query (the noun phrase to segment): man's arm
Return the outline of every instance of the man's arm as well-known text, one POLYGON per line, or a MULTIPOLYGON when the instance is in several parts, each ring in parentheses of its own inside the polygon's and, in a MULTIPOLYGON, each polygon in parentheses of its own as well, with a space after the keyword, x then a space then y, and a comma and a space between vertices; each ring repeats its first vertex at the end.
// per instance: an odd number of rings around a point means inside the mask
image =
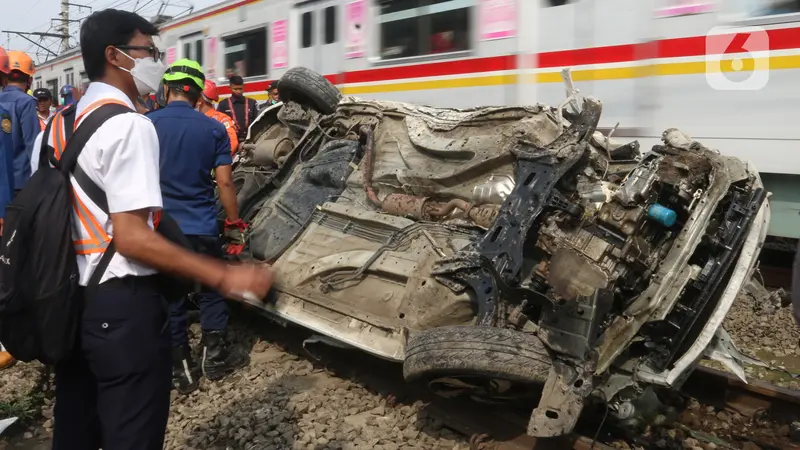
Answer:
POLYGON ((224 165, 216 167, 215 172, 215 176, 219 190, 220 200, 226 213, 226 217, 229 222, 236 222, 239 218, 238 204, 234 185, 232 179, 232 165, 224 165))
POLYGON ((150 209, 137 210, 110 214, 114 230, 114 241, 118 254, 137 261, 161 272, 176 274, 196 281, 218 291, 224 296, 229 298, 247 300, 246 296, 253 295, 259 298, 265 297, 272 284, 272 274, 265 266, 245 265, 233 266, 225 264, 218 260, 202 255, 190 252, 168 240, 151 229, 148 224, 150 209))
POLYGON ((223 122, 222 122, 227 132, 230 143, 230 151, 231 155, 235 154, 239 147, 239 142, 237 133, 233 121, 229 118, 226 117, 223 122))
POLYGON ((117 250, 121 255, 163 272, 170 273, 194 280, 219 291, 225 296, 241 299, 244 293, 251 292, 262 299, 271 284, 271 277, 266 268, 245 267, 231 268, 216 260, 193 253, 171 242, 149 227, 150 212, 161 207, 162 203, 159 180, 159 168, 158 139, 152 123, 145 117, 133 114, 124 114, 110 119, 97 133, 99 138, 108 143, 101 156, 103 170, 102 179, 114 232, 113 237, 117 250))
POLYGON ((37 136, 42 132, 36 109, 36 102, 32 97, 29 101, 24 101, 20 107, 19 117, 24 143, 25 141, 27 155, 31 156, 34 150, 34 143, 37 136))
POLYGON ((111 218, 114 231, 114 243, 118 253, 127 258, 135 260, 159 271, 179 275, 199 282, 213 288, 217 288, 221 285, 225 272, 225 265, 221 262, 212 258, 192 253, 168 240, 151 229, 148 224, 150 209, 141 209, 140 210, 112 213, 111 218))
MULTIPOLYGON (((13 166, 8 168, 8 159, 4 155, 0 155, 0 236, 3 232, 5 214, 7 205, 12 201, 12 193, 10 188, 13 184, 13 166)), ((10 136, 2 131, 0 131, 0 149, 4 149, 6 151, 11 151, 11 141, 10 136)))
POLYGON ((227 134, 221 132, 222 129, 218 124, 212 132, 216 140, 214 171, 221 202, 227 218, 229 222, 235 222, 239 220, 239 216, 237 200, 234 185, 232 179, 232 159, 230 151, 230 141, 227 134))

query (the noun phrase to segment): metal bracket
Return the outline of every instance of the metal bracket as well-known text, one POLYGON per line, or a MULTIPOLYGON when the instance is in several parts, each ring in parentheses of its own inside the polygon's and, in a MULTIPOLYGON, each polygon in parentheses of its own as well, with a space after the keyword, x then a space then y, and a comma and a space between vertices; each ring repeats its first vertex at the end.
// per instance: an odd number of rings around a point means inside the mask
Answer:
MULTIPOLYGON (((583 155, 596 128, 603 107, 599 101, 587 97, 582 113, 566 131, 544 148, 537 148, 523 142, 514 152, 518 159, 514 189, 503 204, 493 225, 478 242, 459 252, 451 258, 439 262, 434 268, 433 275, 442 283, 454 290, 460 287, 469 287, 474 291, 478 306, 478 324, 492 326, 497 324, 497 302, 501 298, 498 288, 508 286, 519 292, 520 274, 524 260, 524 242, 538 230, 538 217, 547 205, 559 206, 574 214, 576 209, 557 201, 558 197, 553 197, 554 186, 561 178, 583 155)), ((532 291, 525 297, 538 298, 537 294, 532 291)))
POLYGON ((572 432, 577 422, 584 405, 585 399, 592 390, 592 381, 591 372, 570 366, 561 361, 554 361, 553 366, 550 370, 539 404, 532 414, 528 425, 527 432, 531 436, 544 438, 561 436, 572 432))

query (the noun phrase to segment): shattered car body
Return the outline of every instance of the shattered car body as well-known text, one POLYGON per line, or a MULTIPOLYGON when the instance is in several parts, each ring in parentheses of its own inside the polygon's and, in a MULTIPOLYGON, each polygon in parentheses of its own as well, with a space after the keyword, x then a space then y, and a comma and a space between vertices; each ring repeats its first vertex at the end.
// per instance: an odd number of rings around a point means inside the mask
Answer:
POLYGON ((424 383, 440 395, 468 395, 479 401, 504 401, 542 391, 527 432, 545 438, 570 433, 585 405, 602 399, 618 419, 634 419, 657 387, 678 388, 702 357, 714 356, 736 367, 735 349, 720 326, 735 297, 751 275, 768 226, 769 208, 758 172, 748 164, 705 147, 674 128, 663 133, 663 144, 642 155, 637 142, 619 145, 596 131, 602 108, 600 101, 588 97, 571 113, 544 106, 492 107, 458 110, 345 97, 328 116, 292 101, 269 108, 250 129, 252 138, 235 173, 242 215, 252 222, 247 240, 253 258, 272 263, 277 282, 275 300, 262 306, 269 313, 378 356, 404 363, 406 380, 424 383))

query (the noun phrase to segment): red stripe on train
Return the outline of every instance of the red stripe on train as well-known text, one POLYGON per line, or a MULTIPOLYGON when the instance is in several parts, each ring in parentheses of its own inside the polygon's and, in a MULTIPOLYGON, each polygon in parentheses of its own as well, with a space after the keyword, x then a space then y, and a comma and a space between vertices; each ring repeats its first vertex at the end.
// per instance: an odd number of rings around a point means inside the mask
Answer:
MULTIPOLYGON (((597 64, 620 63, 659 58, 694 57, 706 55, 706 36, 693 37, 667 39, 645 43, 545 52, 534 56, 537 60, 535 66, 539 68, 551 68, 597 64)), ((443 76, 448 76, 514 70, 518 67, 515 54, 493 57, 475 58, 363 70, 325 76, 334 84, 351 84, 443 76)), ((766 30, 769 41, 769 50, 774 51, 800 48, 800 27, 766 30)), ((743 49, 736 45, 726 45, 732 40, 730 35, 710 38, 719 40, 724 54, 741 53, 743 49)), ((271 81, 247 82, 245 92, 254 92, 265 91, 271 81)), ((229 90, 225 87, 221 87, 221 93, 228 94, 229 90)))

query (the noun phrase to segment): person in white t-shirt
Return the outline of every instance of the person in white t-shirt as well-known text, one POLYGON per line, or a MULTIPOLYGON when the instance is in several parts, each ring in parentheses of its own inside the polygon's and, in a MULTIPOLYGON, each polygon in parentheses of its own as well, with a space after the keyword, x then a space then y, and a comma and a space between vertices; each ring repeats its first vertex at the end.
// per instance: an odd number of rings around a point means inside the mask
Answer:
MULTIPOLYGON (((106 194, 109 217, 91 200, 71 177, 76 194, 73 234, 76 246, 80 285, 86 286, 112 238, 116 251, 98 286, 87 292, 79 336, 80 348, 73 357, 56 365, 56 400, 53 445, 54 450, 125 449, 162 450, 169 409, 171 382, 171 349, 166 302, 154 283, 153 275, 159 272, 170 273, 196 280, 230 298, 242 300, 246 297, 264 298, 273 282, 267 266, 231 265, 192 253, 168 241, 153 230, 153 214, 162 208, 159 174, 159 147, 156 132, 150 120, 134 111, 137 96, 155 92, 165 69, 152 38, 159 30, 136 13, 107 9, 92 14, 82 24, 80 37, 82 57, 91 85, 76 107, 76 126, 101 103, 109 102, 125 104, 132 111, 111 118, 94 133, 79 156, 78 165, 106 194)), ((52 133, 49 145, 55 147, 56 133, 52 133)), ((40 149, 41 133, 34 148, 40 149)))

